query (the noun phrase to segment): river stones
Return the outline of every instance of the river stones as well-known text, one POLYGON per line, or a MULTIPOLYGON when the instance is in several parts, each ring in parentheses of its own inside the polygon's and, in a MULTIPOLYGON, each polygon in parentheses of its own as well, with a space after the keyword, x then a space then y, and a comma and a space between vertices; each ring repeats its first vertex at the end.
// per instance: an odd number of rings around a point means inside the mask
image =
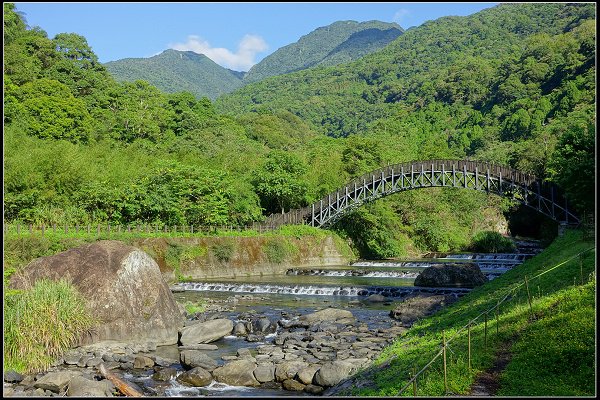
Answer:
POLYGON ((484 274, 481 271, 478 265, 473 263, 453 263, 451 264, 437 264, 426 268, 418 275, 414 282, 414 286, 429 287, 462 287, 471 288, 482 285, 488 281, 484 274))
POLYGON ((270 382, 275 380, 275 365, 270 362, 269 363, 259 364, 255 370, 254 369, 254 374, 255 378, 258 382, 263 383, 270 382))
POLYGON ((47 390, 57 393, 63 392, 73 377, 77 376, 81 376, 81 372, 77 371, 60 371, 56 372, 51 372, 43 376, 35 382, 33 386, 40 389, 47 390))
POLYGON ((85 299, 87 308, 99 322, 86 336, 80 339, 80 344, 94 343, 103 340, 117 340, 129 342, 153 342, 160 345, 168 345, 177 343, 178 329, 182 324, 183 320, 173 296, 162 276, 158 264, 146 253, 136 248, 114 240, 103 240, 64 251, 55 255, 36 259, 11 277, 11 287, 24 288, 43 278, 54 280, 67 278, 85 299))
POLYGON ((368 299, 365 300, 372 302, 385 302, 389 299, 388 298, 382 295, 378 294, 373 294, 366 298, 368 299))
POLYGON ((347 361, 343 360, 336 360, 336 361, 324 363, 321 367, 316 373, 314 379, 315 383, 321 386, 333 386, 340 382, 344 379, 348 377, 351 373, 353 369, 353 364, 347 361))
POLYGON ((4 381, 10 383, 16 383, 21 382, 24 378, 24 376, 13 370, 9 370, 5 372, 4 373, 4 381))
POLYGON ((417 320, 431 314, 435 313, 443 307, 457 300, 457 298, 451 295, 441 295, 420 294, 408 298, 390 311, 390 316, 395 319, 401 321, 403 326, 410 327, 417 320))
POLYGON ((201 387, 209 385, 213 380, 212 376, 209 371, 206 370, 201 367, 196 367, 184 372, 177 377, 176 380, 181 383, 196 387, 201 387))
POLYGON ((66 394, 68 397, 112 397, 115 389, 114 385, 108 380, 97 381, 84 378, 80 376, 75 376, 70 380, 66 394))
POLYGON ((306 385, 292 379, 288 379, 284 381, 283 381, 282 385, 284 389, 291 391, 303 391, 306 385))
POLYGON ((148 357, 144 356, 136 356, 133 363, 133 368, 139 369, 150 368, 154 366, 154 360, 148 357))
POLYGON ((239 322, 235 324, 232 334, 236 336, 246 336, 248 333, 246 327, 246 326, 243 322, 239 322))
POLYGON ((213 374, 214 378, 219 382, 234 386, 244 386, 257 387, 261 385, 255 378, 253 373, 257 365, 251 361, 243 359, 230 362, 221 367, 214 369, 213 374))
POLYGON ((196 323, 196 324, 182 328, 180 341, 182 346, 192 345, 200 343, 210 343, 230 334, 233 329, 233 322, 228 319, 214 319, 204 322, 196 323))
POLYGON ((299 370, 297 374, 297 379, 302 383, 307 384, 311 384, 316 373, 320 368, 320 365, 316 364, 312 364, 299 370))
POLYGON ((357 321, 356 320, 353 315, 350 311, 346 310, 332 308, 328 308, 309 314, 303 315, 299 317, 299 321, 304 324, 308 326, 312 325, 316 323, 325 321, 330 322, 336 322, 342 324, 351 324, 357 321))
POLYGON ((194 350, 185 350, 180 352, 180 361, 182 366, 187 369, 192 369, 198 367, 200 367, 208 371, 212 371, 219 366, 214 359, 200 351, 194 350))
POLYGON ((302 361, 292 360, 294 361, 285 361, 277 365, 275 370, 275 374, 276 380, 282 382, 287 379, 293 379, 300 370, 308 366, 309 365, 302 361))
POLYGON ((169 381, 177 376, 177 371, 175 368, 171 367, 167 367, 156 371, 152 376, 152 378, 158 381, 169 381))

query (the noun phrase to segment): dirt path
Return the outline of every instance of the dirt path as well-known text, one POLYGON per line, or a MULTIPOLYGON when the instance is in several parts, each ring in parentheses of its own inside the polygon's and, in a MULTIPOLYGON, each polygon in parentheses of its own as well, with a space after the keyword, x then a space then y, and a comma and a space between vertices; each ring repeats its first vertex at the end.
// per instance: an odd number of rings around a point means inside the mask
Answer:
POLYGON ((506 342, 501 344, 496 354, 496 358, 492 367, 488 370, 484 371, 477 376, 471 388, 469 396, 495 396, 500 386, 499 379, 500 381, 500 375, 512 358, 512 354, 510 352, 511 342, 506 342))

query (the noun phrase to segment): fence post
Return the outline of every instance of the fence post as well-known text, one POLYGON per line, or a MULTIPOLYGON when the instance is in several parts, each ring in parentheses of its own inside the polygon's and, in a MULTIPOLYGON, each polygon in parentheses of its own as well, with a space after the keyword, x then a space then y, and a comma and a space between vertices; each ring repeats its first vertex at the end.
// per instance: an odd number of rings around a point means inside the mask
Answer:
POLYGON ((111 227, 110 228, 110 223, 108 223, 107 226, 107 232, 109 237, 110 237, 111 227))
POLYGON ((33 233, 33 229, 32 224, 29 224, 29 231, 30 237, 33 233))
POLYGON ((528 284, 527 276, 525 276, 525 281, 527 293, 529 306, 530 310, 531 317, 533 318, 533 314, 532 307, 531 297, 528 284))
POLYGON ((416 370, 416 366, 413 366, 413 372, 412 374, 414 379, 413 382, 413 396, 416 397, 417 395, 417 379, 416 370))
POLYGON ((98 223, 97 228, 97 235, 99 238, 100 234, 100 226, 98 223))
POLYGON ((56 231, 56 224, 53 223, 52 225, 53 227, 53 232, 55 235, 56 231))
POLYGON ((499 330, 499 302, 498 300, 497 306, 495 310, 496 324, 496 332, 498 336, 499 330))
POLYGON ((20 225, 18 222, 17 227, 17 235, 20 235, 20 225))
POLYGON ((470 321, 467 327, 468 329, 468 370, 471 371, 471 324, 470 321))
POLYGON ((484 346, 487 347, 487 322, 488 312, 486 311, 484 315, 484 346))
POLYGON ((44 237, 45 230, 45 226, 43 223, 41 227, 42 233, 42 237, 44 237))
POLYGON ((90 234, 90 224, 88 224, 87 227, 87 234, 90 234))
POLYGON ((445 395, 449 394, 448 393, 447 374, 447 369, 446 352, 446 348, 445 331, 442 331, 443 341, 443 361, 444 375, 444 379, 445 395))
POLYGON ((583 272, 583 256, 581 253, 579 256, 580 273, 581 281, 581 285, 585 284, 584 283, 583 272))

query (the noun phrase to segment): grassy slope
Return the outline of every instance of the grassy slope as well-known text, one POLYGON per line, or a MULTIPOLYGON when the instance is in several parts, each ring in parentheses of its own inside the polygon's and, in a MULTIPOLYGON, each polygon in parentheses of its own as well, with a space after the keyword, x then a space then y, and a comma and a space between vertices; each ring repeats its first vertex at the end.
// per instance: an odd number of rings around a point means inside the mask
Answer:
MULTIPOLYGON (((439 313, 417 323, 407 333, 384 351, 371 370, 366 371, 350 391, 351 395, 368 396, 394 396, 405 386, 414 367, 419 371, 441 350, 442 331, 449 342, 447 354, 448 392, 461 395, 468 394, 477 374, 491 368, 501 347, 507 349, 512 358, 500 375, 500 388, 496 395, 509 396, 587 396, 595 394, 595 251, 593 240, 584 241, 580 231, 568 231, 564 237, 557 238, 544 252, 471 293, 439 313), (488 314, 487 347, 484 342, 484 312, 492 308, 509 293, 513 294, 499 305, 498 329, 494 312, 488 314), (471 332, 472 371, 467 368, 467 330, 457 331, 475 319, 471 332), (527 275, 534 317, 530 317, 525 279, 527 275), (585 253, 581 259, 576 255, 590 248, 594 249, 585 253)), ((440 356, 417 380, 418 396, 444 396, 443 362, 440 356)), ((412 384, 402 395, 413 396, 412 384)))

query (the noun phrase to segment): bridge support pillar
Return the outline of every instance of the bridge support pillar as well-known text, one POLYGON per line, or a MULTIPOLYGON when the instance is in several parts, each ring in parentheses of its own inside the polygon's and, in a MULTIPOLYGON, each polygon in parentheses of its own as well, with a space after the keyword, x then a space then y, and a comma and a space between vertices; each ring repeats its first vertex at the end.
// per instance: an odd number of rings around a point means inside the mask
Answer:
POLYGON ((564 236, 566 229, 568 226, 568 224, 567 223, 563 221, 564 222, 560 222, 558 226, 558 236, 560 237, 564 236))

